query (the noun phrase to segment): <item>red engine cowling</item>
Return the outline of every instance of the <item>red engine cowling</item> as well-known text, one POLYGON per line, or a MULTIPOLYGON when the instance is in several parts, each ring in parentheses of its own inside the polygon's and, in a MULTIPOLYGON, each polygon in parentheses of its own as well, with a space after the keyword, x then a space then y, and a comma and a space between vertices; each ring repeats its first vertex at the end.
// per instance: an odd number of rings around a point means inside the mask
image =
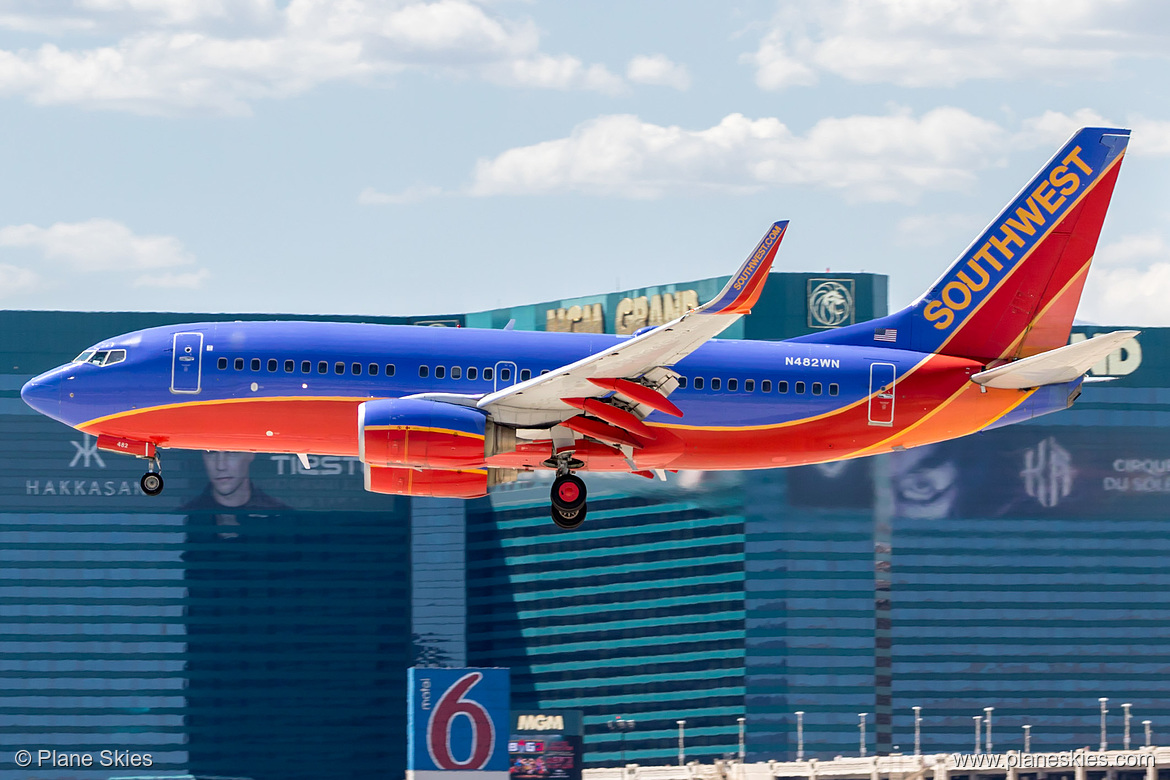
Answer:
POLYGON ((422 497, 473 498, 485 496, 488 491, 488 470, 464 470, 420 469, 375 466, 367 465, 365 469, 365 487, 367 491, 378 493, 422 497))
POLYGON ((485 436, 488 422, 485 414, 476 409, 439 402, 414 399, 384 399, 362 403, 359 408, 359 453, 362 461, 373 466, 407 466, 431 469, 461 469, 483 466, 486 457, 485 436))

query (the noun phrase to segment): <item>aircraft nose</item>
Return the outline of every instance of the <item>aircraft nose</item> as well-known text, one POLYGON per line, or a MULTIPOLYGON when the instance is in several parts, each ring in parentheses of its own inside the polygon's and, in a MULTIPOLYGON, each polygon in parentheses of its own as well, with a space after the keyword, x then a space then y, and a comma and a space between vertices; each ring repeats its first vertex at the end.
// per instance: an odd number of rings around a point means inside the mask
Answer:
POLYGON ((59 379, 51 371, 31 379, 21 388, 21 399, 34 410, 57 420, 60 416, 61 408, 60 395, 61 387, 59 379))

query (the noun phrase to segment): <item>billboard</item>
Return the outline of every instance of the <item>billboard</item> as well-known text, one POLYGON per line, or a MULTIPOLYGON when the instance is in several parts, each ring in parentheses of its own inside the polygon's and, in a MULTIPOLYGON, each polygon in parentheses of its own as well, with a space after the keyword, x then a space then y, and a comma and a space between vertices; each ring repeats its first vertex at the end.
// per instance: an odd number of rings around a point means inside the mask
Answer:
POLYGON ((583 713, 575 709, 512 712, 512 726, 508 744, 511 780, 582 780, 582 733, 583 713))
POLYGON ((461 669, 411 667, 408 671, 410 693, 408 735, 408 779, 423 780, 442 777, 445 772, 459 772, 458 778, 505 778, 509 764, 507 748, 510 699, 510 672, 505 668, 461 669))

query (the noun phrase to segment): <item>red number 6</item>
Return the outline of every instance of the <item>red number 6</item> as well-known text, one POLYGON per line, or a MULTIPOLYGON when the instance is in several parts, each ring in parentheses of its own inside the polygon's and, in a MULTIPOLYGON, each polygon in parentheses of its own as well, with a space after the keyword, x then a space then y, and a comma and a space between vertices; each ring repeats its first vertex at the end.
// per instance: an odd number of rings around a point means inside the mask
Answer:
POLYGON ((489 715, 482 705, 473 700, 463 698, 484 676, 478 672, 472 672, 462 677, 444 693, 437 703, 427 726, 427 746, 432 759, 437 767, 447 770, 483 769, 493 753, 495 739, 494 726, 489 715), (451 733, 454 720, 460 716, 468 718, 472 728, 470 755, 462 762, 452 755, 451 733))

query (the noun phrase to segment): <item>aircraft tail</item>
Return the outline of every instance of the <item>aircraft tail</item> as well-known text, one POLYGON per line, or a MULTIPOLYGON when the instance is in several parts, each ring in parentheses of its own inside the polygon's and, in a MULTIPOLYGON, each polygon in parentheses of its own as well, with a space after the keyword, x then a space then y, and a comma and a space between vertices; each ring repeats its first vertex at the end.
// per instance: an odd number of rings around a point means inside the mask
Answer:
POLYGON ((800 339, 832 343, 897 347, 986 361, 1011 360, 1032 356, 1067 344, 1073 320, 1128 141, 1129 129, 1083 128, 1070 139, 927 292, 907 308, 885 318, 800 339))

